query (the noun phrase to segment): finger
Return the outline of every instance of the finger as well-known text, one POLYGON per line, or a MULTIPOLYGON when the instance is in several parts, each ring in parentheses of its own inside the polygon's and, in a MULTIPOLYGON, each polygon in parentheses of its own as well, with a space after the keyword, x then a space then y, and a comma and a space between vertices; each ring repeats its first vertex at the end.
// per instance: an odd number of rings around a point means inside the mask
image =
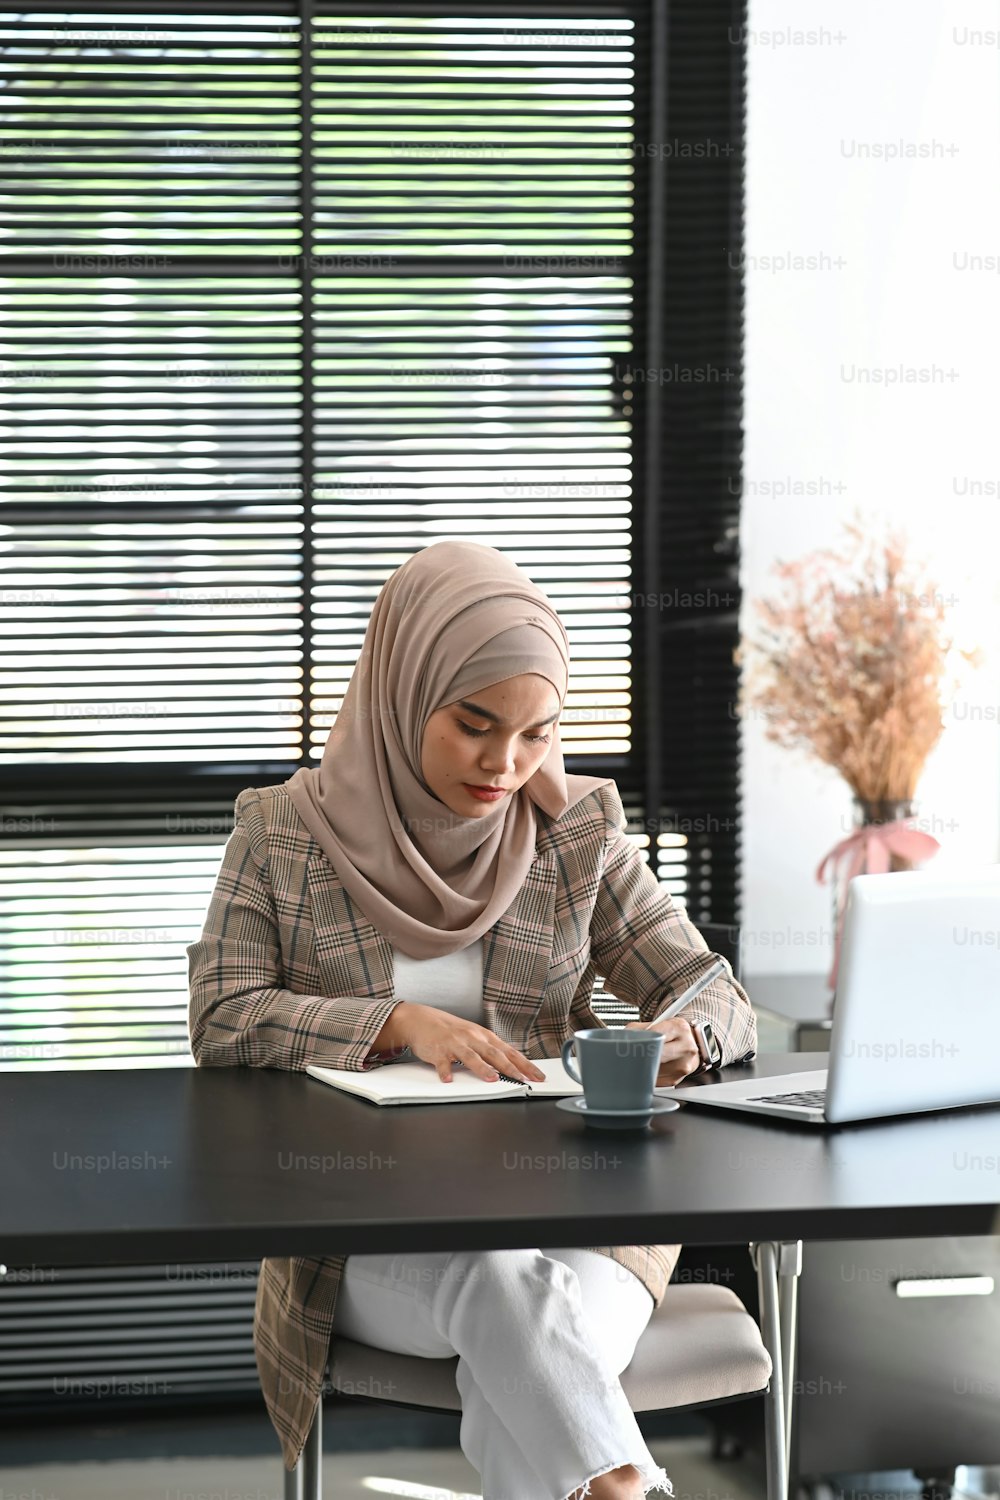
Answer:
POLYGON ((700 1055, 696 1046, 692 1047, 682 1044, 676 1044, 671 1047, 664 1045, 660 1058, 659 1067, 683 1065, 687 1067, 688 1071, 693 1071, 700 1063, 700 1055))
POLYGON ((492 1063, 479 1053, 473 1045, 453 1045, 453 1051, 459 1052, 459 1059, 476 1076, 481 1078, 485 1081, 497 1081, 498 1073, 492 1063))
POLYGON ((541 1069, 517 1049, 503 1043, 499 1043, 483 1053, 501 1072, 524 1081, 542 1081, 545 1076, 541 1069))
POLYGON ((504 1042, 485 1027, 481 1043, 474 1043, 483 1057, 500 1071, 511 1076, 522 1078, 526 1081, 542 1081, 546 1075, 535 1064, 516 1048, 504 1042))
MULTIPOLYGON (((435 1062, 439 1077, 444 1082, 452 1082, 455 1066, 460 1068, 465 1064, 462 1056, 458 1055, 462 1050, 459 1045, 452 1042, 445 1052, 444 1056, 435 1062)), ((0 1493, 0 1500, 2 1500, 2 1493, 0 1493)))
POLYGON ((694 1072, 700 1067, 701 1059, 700 1055, 695 1048, 692 1053, 677 1053, 662 1059, 657 1075, 658 1083, 674 1083, 694 1072))
POLYGON ((690 1041, 680 1040, 672 1042, 665 1041, 661 1050, 660 1057, 661 1063, 668 1060, 700 1055, 696 1045, 690 1041))
POLYGON ((516 1047, 508 1047, 503 1043, 499 1043, 492 1047, 481 1047, 480 1052, 484 1067, 496 1070, 489 1074, 491 1083, 501 1072, 510 1079, 519 1079, 523 1083, 545 1079, 540 1069, 535 1080, 535 1065, 517 1051, 516 1047))
MULTIPOLYGON (((524 1054, 516 1049, 508 1047, 507 1052, 510 1059, 512 1059, 517 1069, 531 1081, 542 1081, 546 1077, 542 1069, 524 1054)), ((505 1067, 502 1071, 509 1071, 505 1067)))

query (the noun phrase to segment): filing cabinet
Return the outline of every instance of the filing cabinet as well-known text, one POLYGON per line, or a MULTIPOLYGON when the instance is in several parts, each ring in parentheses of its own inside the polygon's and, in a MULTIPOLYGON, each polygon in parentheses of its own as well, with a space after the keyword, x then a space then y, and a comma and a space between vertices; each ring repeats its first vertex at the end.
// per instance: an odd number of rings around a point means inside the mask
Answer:
POLYGON ((1000 1461, 1000 1238, 944 1237, 940 1238, 814 1243, 803 1246, 803 1273, 799 1291, 798 1352, 795 1386, 797 1418, 793 1436, 793 1468, 801 1475, 846 1470, 928 1469, 938 1473, 962 1464, 992 1465, 1000 1461))
MULTIPOLYGON (((957 1465, 1000 1465, 1000 1237, 949 1237, 804 1243, 799 1291, 791 1477, 806 1481, 835 1473, 911 1470, 946 1478, 957 1465)), ((684 1246, 673 1279, 728 1284, 756 1318, 759 1314, 755 1277, 747 1248, 684 1246)), ((762 1403, 755 1401, 718 1407, 706 1413, 714 1432, 719 1457, 731 1446, 763 1448, 762 1403)))

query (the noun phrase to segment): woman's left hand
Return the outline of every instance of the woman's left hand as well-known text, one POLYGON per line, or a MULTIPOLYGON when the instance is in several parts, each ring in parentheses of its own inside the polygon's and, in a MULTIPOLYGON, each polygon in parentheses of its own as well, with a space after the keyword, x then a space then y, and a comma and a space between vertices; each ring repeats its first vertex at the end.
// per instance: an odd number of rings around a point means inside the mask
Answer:
POLYGON ((625 1029, 639 1029, 662 1033, 664 1039, 655 1087, 675 1085, 701 1066, 701 1057, 691 1025, 685 1018, 679 1016, 649 1023, 637 1022, 628 1022, 625 1029))

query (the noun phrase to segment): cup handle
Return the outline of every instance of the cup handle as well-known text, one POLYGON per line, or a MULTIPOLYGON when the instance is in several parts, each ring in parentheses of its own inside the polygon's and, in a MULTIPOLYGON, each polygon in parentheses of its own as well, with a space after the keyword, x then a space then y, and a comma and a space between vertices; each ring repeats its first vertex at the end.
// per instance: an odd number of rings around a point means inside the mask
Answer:
POLYGON ((563 1045, 561 1051, 561 1058, 563 1067, 572 1079, 582 1086, 582 1080, 571 1061, 571 1056, 572 1050, 575 1044, 575 1037, 570 1037, 563 1045))

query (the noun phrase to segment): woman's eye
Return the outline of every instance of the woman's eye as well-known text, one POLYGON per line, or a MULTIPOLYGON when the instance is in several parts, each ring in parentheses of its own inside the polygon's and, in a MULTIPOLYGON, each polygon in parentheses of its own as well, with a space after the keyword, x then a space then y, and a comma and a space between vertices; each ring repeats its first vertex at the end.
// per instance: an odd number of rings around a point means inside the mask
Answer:
MULTIPOLYGON (((465 733, 473 737, 482 737, 489 731, 475 729, 465 724, 461 721, 457 721, 460 729, 465 733)), ((549 735, 526 735, 525 738, 533 742, 544 742, 549 739, 549 735)))

